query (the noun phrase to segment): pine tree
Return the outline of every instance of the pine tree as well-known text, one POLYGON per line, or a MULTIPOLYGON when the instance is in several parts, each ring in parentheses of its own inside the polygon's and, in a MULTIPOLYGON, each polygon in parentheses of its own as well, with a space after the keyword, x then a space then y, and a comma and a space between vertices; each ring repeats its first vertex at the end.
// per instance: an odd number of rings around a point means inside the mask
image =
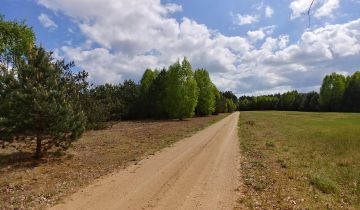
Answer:
POLYGON ((1 87, 1 97, 3 100, 0 106, 0 139, 5 140, 11 143, 15 140, 20 141, 24 143, 30 139, 36 139, 35 157, 40 158, 44 152, 53 147, 67 149, 73 141, 80 137, 84 130, 86 119, 80 105, 79 95, 84 85, 83 83, 87 75, 83 72, 74 75, 71 71, 72 63, 66 64, 63 60, 54 62, 51 53, 46 52, 43 48, 34 48, 28 59, 28 62, 22 62, 16 70, 9 74, 5 69, 0 79, 1 87))
POLYGON ((156 73, 157 76, 155 78, 151 87, 150 88, 149 92, 149 96, 151 99, 153 105, 152 112, 152 117, 163 118, 167 118, 169 117, 167 113, 165 108, 166 92, 167 78, 168 78, 166 69, 165 68, 159 72, 156 73))

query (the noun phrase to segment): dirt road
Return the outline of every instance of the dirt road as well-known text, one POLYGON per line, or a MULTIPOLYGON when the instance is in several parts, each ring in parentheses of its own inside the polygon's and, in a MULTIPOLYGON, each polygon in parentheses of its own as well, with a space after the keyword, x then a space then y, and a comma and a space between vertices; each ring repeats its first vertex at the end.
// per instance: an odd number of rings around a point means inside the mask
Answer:
POLYGON ((237 125, 239 113, 233 113, 233 114, 190 137, 180 141, 173 146, 162 151, 136 164, 114 174, 104 177, 92 185, 74 194, 63 203, 52 208, 53 209, 130 209, 232 209, 235 203, 236 197, 236 189, 238 185, 239 148, 237 136, 237 125))

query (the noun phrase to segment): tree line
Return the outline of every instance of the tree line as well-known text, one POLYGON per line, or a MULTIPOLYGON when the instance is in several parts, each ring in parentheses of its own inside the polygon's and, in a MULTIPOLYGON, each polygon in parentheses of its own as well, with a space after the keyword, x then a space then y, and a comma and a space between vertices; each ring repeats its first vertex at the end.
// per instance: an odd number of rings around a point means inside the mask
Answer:
POLYGON ((236 102, 233 101, 226 92, 220 92, 212 82, 207 71, 203 69, 192 70, 192 66, 185 57, 182 62, 178 61, 168 67, 161 70, 155 69, 156 70, 146 69, 139 83, 129 80, 119 84, 106 84, 95 86, 91 86, 82 93, 80 97, 83 108, 88 120, 88 128, 101 126, 110 121, 126 119, 141 119, 145 118, 168 119, 182 119, 194 116, 203 116, 227 112, 232 112, 236 110, 236 102))
POLYGON ((296 91, 292 91, 281 94, 277 94, 257 96, 243 96, 239 98, 238 107, 239 110, 271 110, 294 111, 315 111, 338 112, 360 112, 360 73, 359 71, 349 76, 345 76, 340 74, 334 73, 325 76, 320 89, 320 93, 314 92, 304 93, 300 93, 296 91))
POLYGON ((168 67, 161 70, 146 69, 139 84, 130 79, 118 84, 107 84, 95 86, 87 81, 88 73, 84 71, 73 71, 74 63, 55 59, 51 53, 43 48, 35 45, 35 35, 32 29, 23 22, 7 21, 0 15, 0 147, 13 146, 20 150, 24 148, 34 147, 35 157, 39 158, 50 149, 61 150, 69 148, 72 142, 79 138, 86 129, 103 128, 106 122, 125 119, 148 118, 184 119, 195 115, 202 116, 224 112, 231 112, 236 110, 236 103, 229 92, 220 92, 212 82, 207 71, 203 69, 193 70, 189 61, 185 57, 182 62, 178 61, 168 67))
POLYGON ((7 21, 0 15, 0 147, 12 146, 18 149, 34 147, 36 158, 40 158, 45 152, 51 149, 65 150, 87 129, 104 128, 108 122, 126 119, 152 118, 165 119, 182 119, 194 116, 203 116, 238 110, 269 110, 310 111, 343 111, 360 112, 360 71, 348 77, 335 73, 325 76, 320 92, 300 93, 293 91, 282 94, 259 96, 243 96, 239 98, 230 91, 220 92, 212 82, 207 71, 203 69, 193 69, 189 61, 185 58, 161 70, 146 69, 139 83, 132 80, 127 80, 118 84, 106 84, 95 86, 88 82, 88 73, 84 71, 73 71, 74 63, 55 59, 51 52, 35 45, 35 35, 32 29, 23 22, 7 21))

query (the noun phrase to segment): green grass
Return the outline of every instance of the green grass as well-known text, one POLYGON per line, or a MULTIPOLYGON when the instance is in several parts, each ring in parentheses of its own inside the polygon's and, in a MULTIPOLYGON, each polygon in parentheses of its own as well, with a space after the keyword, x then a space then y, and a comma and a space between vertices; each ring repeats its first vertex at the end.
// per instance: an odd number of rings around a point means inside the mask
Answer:
POLYGON ((336 209, 340 208, 351 209, 360 209, 360 114, 348 113, 316 113, 263 111, 264 112, 240 112, 239 133, 242 153, 244 160, 242 167, 246 199, 242 199, 246 207, 253 208, 268 208, 273 206, 283 209, 293 208, 326 209, 336 209), (253 164, 259 162, 263 164, 253 164))

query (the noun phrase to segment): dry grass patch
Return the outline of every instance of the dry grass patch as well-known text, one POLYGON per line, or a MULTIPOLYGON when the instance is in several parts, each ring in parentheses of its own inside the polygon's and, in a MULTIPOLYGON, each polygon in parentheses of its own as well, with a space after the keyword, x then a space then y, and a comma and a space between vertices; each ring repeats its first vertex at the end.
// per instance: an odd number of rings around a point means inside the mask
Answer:
POLYGON ((225 117, 227 114, 205 117, 194 118, 182 121, 175 120, 143 121, 136 121, 120 122, 105 130, 91 131, 86 132, 82 138, 78 141, 64 154, 52 154, 38 162, 31 159, 32 151, 24 151, 20 153, 9 149, 0 149, 0 209, 41 209, 56 204, 64 197, 89 184, 101 176, 108 174, 138 161, 183 138, 188 136, 225 117))

